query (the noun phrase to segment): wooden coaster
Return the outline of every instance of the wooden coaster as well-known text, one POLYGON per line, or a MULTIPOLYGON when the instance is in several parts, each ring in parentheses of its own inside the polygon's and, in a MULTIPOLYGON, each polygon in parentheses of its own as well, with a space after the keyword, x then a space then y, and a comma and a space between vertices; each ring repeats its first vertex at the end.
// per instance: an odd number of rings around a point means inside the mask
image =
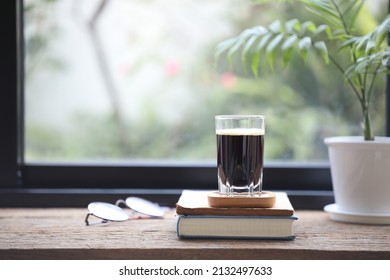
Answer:
POLYGON ((233 196, 228 196, 220 194, 218 191, 213 191, 208 193, 208 202, 210 207, 214 207, 237 208, 271 208, 275 204, 276 198, 275 193, 267 191, 262 191, 261 196, 241 196, 237 195, 233 196))

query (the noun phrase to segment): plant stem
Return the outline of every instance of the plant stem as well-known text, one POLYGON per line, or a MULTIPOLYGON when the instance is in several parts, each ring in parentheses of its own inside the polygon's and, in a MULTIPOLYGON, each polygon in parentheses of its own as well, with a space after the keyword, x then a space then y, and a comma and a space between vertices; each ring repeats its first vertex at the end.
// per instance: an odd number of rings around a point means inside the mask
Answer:
POLYGON ((368 90, 368 95, 367 99, 368 103, 370 103, 371 95, 372 95, 373 87, 374 86, 378 71, 378 69, 379 69, 381 65, 380 62, 379 62, 376 67, 373 73, 373 76, 372 77, 370 86, 368 90))
POLYGON ((366 140, 374 140, 374 137, 371 130, 370 117, 369 115, 370 101, 372 95, 373 87, 376 79, 378 68, 379 70, 380 64, 381 63, 378 63, 372 77, 370 85, 367 92, 367 97, 364 103, 362 103, 362 106, 364 118, 363 126, 364 138, 366 140))
MULTIPOLYGON (((359 90, 355 85, 350 78, 347 78, 347 81, 350 86, 361 104, 363 104, 363 99, 359 90)), ((333 64, 338 68, 341 73, 345 76, 345 72, 344 70, 336 60, 336 59, 333 58, 333 56, 329 55, 329 57, 333 64)))
MULTIPOLYGON (((375 74, 374 76, 368 92, 368 96, 366 96, 366 91, 362 88, 360 87, 361 92, 355 85, 350 78, 347 78, 347 81, 350 86, 358 99, 361 105, 363 116, 363 124, 362 122, 364 139, 367 140, 374 140, 374 138, 372 134, 370 118, 369 113, 369 104, 372 90, 375 78, 375 74)), ((343 75, 346 74, 344 70, 336 60, 331 56, 329 56, 330 59, 343 75)))
POLYGON ((363 117, 363 126, 364 140, 370 141, 374 140, 374 137, 372 133, 371 126, 370 118, 369 113, 369 107, 367 102, 366 101, 363 105, 362 103, 363 117))
MULTIPOLYGON (((371 125, 369 113, 369 107, 372 88, 374 80, 371 84, 368 92, 366 91, 367 77, 367 73, 366 71, 362 79, 361 73, 357 75, 357 82, 359 90, 350 78, 347 78, 348 83, 352 88, 361 104, 363 116, 363 134, 365 140, 374 140, 371 129, 371 125)), ((339 8, 338 4, 333 0, 331 1, 339 16, 342 24, 346 35, 352 35, 348 27, 344 18, 344 15, 339 8)), ((331 58, 333 63, 340 69, 344 75, 345 72, 335 59, 331 58)), ((356 56, 353 50, 351 49, 353 56, 353 63, 356 64, 357 60, 356 56)), ((372 79, 375 80, 375 75, 372 79)))
POLYGON ((335 1, 333 0, 331 1, 339 16, 341 22, 343 26, 345 33, 349 35, 350 34, 349 29, 344 19, 343 13, 341 12, 339 7, 335 1))

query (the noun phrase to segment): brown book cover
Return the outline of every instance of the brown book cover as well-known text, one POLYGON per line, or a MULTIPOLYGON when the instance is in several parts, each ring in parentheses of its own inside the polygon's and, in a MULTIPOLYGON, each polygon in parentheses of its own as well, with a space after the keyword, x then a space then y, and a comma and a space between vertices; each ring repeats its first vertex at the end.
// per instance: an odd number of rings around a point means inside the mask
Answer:
POLYGON ((179 200, 176 205, 176 213, 179 215, 199 215, 222 216, 291 216, 295 213, 293 207, 286 193, 282 192, 275 192, 276 197, 275 204, 270 208, 234 208, 210 207, 208 201, 208 191, 200 191, 184 190, 179 200))

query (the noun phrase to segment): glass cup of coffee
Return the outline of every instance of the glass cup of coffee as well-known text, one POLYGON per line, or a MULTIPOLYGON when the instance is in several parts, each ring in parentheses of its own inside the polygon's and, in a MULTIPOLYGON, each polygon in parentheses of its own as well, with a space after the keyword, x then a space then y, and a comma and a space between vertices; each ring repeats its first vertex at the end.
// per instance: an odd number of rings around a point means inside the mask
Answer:
POLYGON ((217 144, 217 158, 218 188, 220 194, 230 196, 238 195, 249 196, 260 196, 262 191, 263 169, 264 139, 265 129, 264 116, 260 115, 220 115, 215 117, 217 144))

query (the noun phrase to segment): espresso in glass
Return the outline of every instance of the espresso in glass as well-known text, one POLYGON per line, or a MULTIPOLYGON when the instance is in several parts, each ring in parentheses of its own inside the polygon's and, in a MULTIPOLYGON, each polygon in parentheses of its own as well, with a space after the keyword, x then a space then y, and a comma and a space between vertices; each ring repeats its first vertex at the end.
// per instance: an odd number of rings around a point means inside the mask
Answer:
POLYGON ((225 118, 231 117, 250 118, 257 118, 261 117, 261 121, 251 122, 244 122, 244 124, 233 124, 234 122, 224 126, 220 122, 217 118, 222 116, 216 116, 217 127, 216 131, 217 141, 217 165, 219 192, 228 195, 260 195, 262 188, 263 166, 264 140, 264 121, 262 116, 223 116, 225 118))

